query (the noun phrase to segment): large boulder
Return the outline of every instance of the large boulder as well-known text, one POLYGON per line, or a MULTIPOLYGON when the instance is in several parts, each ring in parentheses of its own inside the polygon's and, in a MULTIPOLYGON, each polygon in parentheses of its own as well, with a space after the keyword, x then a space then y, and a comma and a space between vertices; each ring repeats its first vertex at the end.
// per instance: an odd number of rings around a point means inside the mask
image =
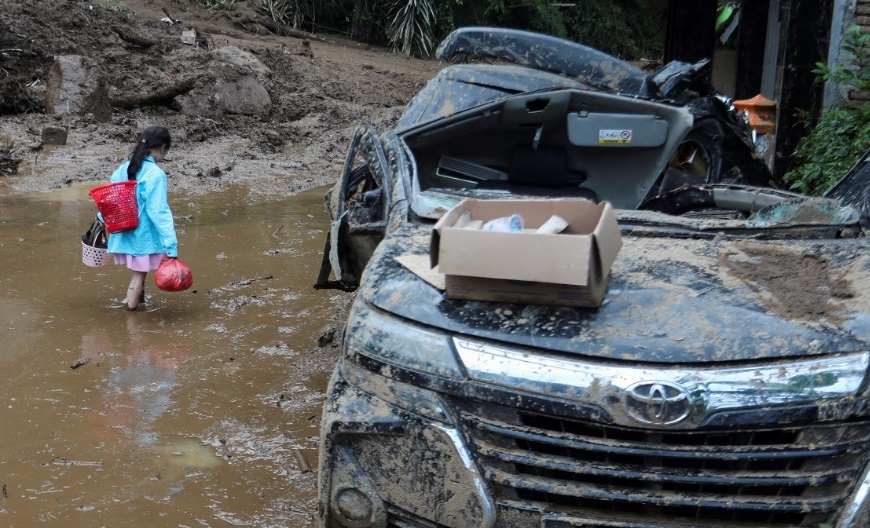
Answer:
POLYGON ((253 116, 267 116, 272 110, 272 101, 269 91, 272 85, 272 71, 252 54, 234 46, 227 46, 208 52, 208 63, 197 76, 196 84, 189 92, 176 97, 175 101, 183 112, 191 116, 217 118, 225 114, 237 114, 253 116))
POLYGON ((109 104, 108 91, 105 83, 99 72, 96 61, 90 58, 77 55, 65 55, 56 57, 47 77, 45 97, 46 113, 58 115, 84 115, 90 113, 100 122, 108 122, 111 118, 111 108, 109 104))
POLYGON ((227 78, 254 76, 259 82, 265 82, 272 78, 272 71, 251 53, 234 46, 227 46, 215 49, 211 53, 212 60, 210 68, 215 74, 227 78))
POLYGON ((219 78, 216 83, 215 101, 226 113, 256 116, 269 114, 272 104, 271 97, 262 84, 251 77, 245 77, 231 81, 219 78))
POLYGON ((226 113, 256 116, 268 114, 272 106, 272 100, 265 86, 270 82, 272 71, 252 54, 234 46, 227 46, 213 51, 209 71, 215 78, 214 102, 226 113))

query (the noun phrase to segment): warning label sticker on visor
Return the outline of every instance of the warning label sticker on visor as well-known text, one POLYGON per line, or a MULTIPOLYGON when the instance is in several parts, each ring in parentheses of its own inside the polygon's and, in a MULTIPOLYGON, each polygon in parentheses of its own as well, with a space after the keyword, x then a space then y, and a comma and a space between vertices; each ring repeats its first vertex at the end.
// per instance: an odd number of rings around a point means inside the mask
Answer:
POLYGON ((599 138, 598 140, 599 144, 630 144, 632 139, 632 130, 621 129, 623 130, 615 129, 603 129, 599 131, 599 138))

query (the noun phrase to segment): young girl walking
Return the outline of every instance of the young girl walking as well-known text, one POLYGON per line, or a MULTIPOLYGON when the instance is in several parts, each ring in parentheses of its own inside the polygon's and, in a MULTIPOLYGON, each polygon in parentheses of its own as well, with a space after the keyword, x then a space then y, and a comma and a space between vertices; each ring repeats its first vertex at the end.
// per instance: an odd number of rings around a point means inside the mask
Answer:
POLYGON ((152 126, 144 130, 128 161, 120 165, 111 176, 111 182, 137 180, 136 190, 139 215, 139 224, 134 230, 110 234, 107 251, 114 255, 114 264, 125 265, 132 271, 132 277, 126 293, 125 308, 133 312, 144 300, 144 284, 148 272, 157 269, 164 254, 170 258, 177 258, 177 237, 172 213, 167 202, 168 186, 167 174, 157 165, 164 160, 171 146, 171 139, 168 130, 159 126, 152 126))

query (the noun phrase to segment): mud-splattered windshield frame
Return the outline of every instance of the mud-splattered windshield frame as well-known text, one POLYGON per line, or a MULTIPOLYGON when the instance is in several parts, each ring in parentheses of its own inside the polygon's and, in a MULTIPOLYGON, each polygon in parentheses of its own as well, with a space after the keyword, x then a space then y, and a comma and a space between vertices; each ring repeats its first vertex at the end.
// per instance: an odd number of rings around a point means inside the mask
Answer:
MULTIPOLYGON (((694 203, 699 209, 681 214, 652 210, 618 210, 617 215, 622 229, 635 235, 713 237, 727 235, 760 238, 854 238, 866 234, 861 225, 861 214, 859 210, 834 199, 807 196, 780 190, 733 185, 712 185, 691 189, 710 198, 707 204, 694 203)), ((437 220, 438 212, 446 212, 466 198, 489 199, 520 199, 540 197, 539 195, 472 189, 429 189, 419 193, 434 213, 434 217, 417 220, 428 222, 437 220)))

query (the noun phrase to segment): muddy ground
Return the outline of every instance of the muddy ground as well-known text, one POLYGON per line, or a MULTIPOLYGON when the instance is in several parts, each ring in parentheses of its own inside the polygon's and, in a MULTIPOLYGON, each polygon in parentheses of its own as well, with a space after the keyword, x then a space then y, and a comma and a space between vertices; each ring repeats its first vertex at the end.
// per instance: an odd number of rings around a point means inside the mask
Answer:
POLYGON ((4 362, 0 421, 7 447, 0 459, 0 524, 7 526, 114 526, 122 519, 126 526, 313 526, 316 510, 315 476, 319 413, 326 382, 338 352, 337 341, 351 295, 312 290, 329 221, 321 205, 324 186, 336 180, 355 129, 366 120, 382 132, 396 120, 405 104, 443 64, 411 58, 327 34, 274 35, 257 1, 242 1, 217 11, 202 9, 194 0, 0 0, 0 159, 0 227, 0 287, 3 293, 0 356, 4 362), (155 123, 168 127, 175 142, 165 163, 181 256, 194 270, 194 289, 172 295, 149 288, 145 308, 130 314, 120 308, 128 273, 116 265, 95 269, 82 266, 78 238, 96 212, 86 190, 104 181, 130 151, 140 130, 155 123), (265 115, 229 114, 208 103, 214 50, 230 46, 250 52, 272 72, 262 81, 273 103, 265 115), (96 61, 113 103, 108 117, 46 112, 47 79, 56 56, 81 55, 96 61), (139 105, 120 104, 181 79, 192 79, 188 93, 139 105), (66 145, 45 144, 41 135, 46 126, 62 126, 69 132, 66 145), (196 30, 196 45, 181 42, 182 31, 196 30), (163 8, 182 23, 167 24, 163 8))
POLYGON ((229 185, 246 184, 253 192, 267 194, 290 193, 333 182, 355 128, 363 121, 372 122, 379 131, 392 125, 409 99, 442 66, 436 61, 420 60, 344 39, 338 35, 293 32, 295 36, 279 36, 266 29, 271 20, 254 0, 228 4, 221 10, 205 10, 194 0, 96 0, 92 2, 63 0, 1 0, 0 23, 0 139, 13 142, 22 161, 16 174, 0 179, 0 188, 10 192, 46 191, 84 181, 102 181, 129 151, 138 132, 151 123, 169 127, 175 142, 166 167, 175 191, 219 192, 229 185), (263 82, 273 103, 267 114, 250 116, 221 112, 208 100, 212 51, 230 45, 249 51, 272 72, 263 82), (112 106, 111 118, 103 123, 92 115, 45 115, 46 83, 55 55, 80 55, 95 59, 106 82, 112 106), (130 100, 179 79, 191 80, 191 91, 176 97, 153 101, 147 106, 128 108, 130 100), (64 147, 41 147, 41 131, 47 124, 68 127, 69 141, 64 147), (197 35, 195 46, 182 43, 182 33, 193 29, 197 35), (162 22, 167 12, 181 24, 162 22))
POLYGON ((0 322, 0 402, 0 424, 5 446, 0 455, 0 526, 15 528, 42 526, 205 526, 310 527, 316 515, 316 466, 322 396, 337 355, 338 323, 350 297, 340 292, 314 292, 311 285, 320 263, 326 219, 320 188, 283 198, 247 195, 241 187, 230 192, 193 195, 173 193, 183 258, 194 272, 194 287, 182 293, 160 292, 148 281, 145 306, 133 313, 121 308, 129 272, 121 266, 84 267, 76 238, 94 212, 87 190, 93 185, 85 182, 51 192, 0 196, 0 322))

